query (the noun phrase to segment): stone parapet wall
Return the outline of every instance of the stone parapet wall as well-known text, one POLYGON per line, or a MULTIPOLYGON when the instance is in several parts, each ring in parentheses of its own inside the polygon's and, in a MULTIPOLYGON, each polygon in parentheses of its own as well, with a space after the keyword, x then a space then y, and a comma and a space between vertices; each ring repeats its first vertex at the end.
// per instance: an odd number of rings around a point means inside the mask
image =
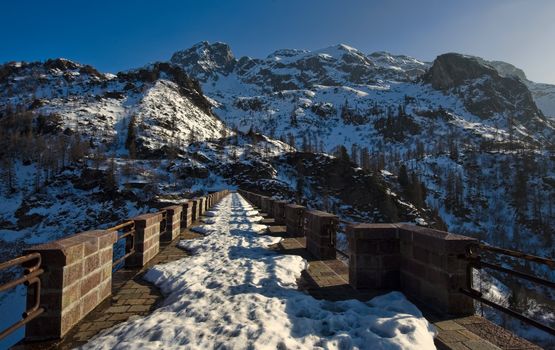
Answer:
MULTIPOLYGON (((52 242, 28 248, 25 253, 37 252, 41 254, 42 262, 45 272, 40 276, 41 286, 41 304, 46 311, 26 325, 25 337, 30 340, 37 340, 62 337, 76 324, 111 294, 112 276, 113 245, 117 239, 117 232, 99 231, 85 232, 52 242)), ((33 288, 28 288, 27 305, 32 305, 35 299, 33 288)))

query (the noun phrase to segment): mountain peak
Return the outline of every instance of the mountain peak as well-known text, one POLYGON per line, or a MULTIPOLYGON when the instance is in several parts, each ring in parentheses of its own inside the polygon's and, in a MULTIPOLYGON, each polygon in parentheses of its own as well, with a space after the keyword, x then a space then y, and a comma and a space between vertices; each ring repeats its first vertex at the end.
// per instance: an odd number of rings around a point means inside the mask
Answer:
POLYGON ((175 52, 171 57, 170 62, 174 63, 186 68, 195 75, 198 75, 199 79, 204 80, 209 76, 215 74, 216 71, 226 74, 232 71, 237 61, 234 56, 229 45, 222 42, 218 42, 210 43, 206 41, 202 41, 185 50, 175 52))

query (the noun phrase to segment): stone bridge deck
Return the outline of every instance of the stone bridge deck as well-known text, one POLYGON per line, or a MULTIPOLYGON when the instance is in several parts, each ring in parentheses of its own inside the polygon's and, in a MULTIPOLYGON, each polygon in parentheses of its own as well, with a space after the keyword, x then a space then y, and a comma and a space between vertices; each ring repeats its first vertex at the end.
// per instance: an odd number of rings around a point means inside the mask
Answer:
MULTIPOLYGON (((202 236, 185 228, 177 238, 168 243, 161 243, 159 254, 141 269, 121 269, 113 274, 112 295, 98 306, 75 326, 62 340, 37 343, 22 343, 13 348, 18 349, 71 349, 84 344, 92 337, 102 331, 133 317, 141 317, 149 314, 161 304, 163 297, 157 288, 141 278, 148 268, 154 265, 173 261, 188 257, 187 253, 176 246, 180 239, 194 239, 202 236)), ((300 255, 309 262, 308 269, 302 273, 298 286, 317 299, 336 300, 356 299, 368 300, 384 292, 380 290, 366 289, 355 289, 349 283, 349 269, 346 261, 333 258, 325 259, 317 258, 307 250, 307 237, 287 235, 286 227, 277 225, 272 218, 261 212, 265 218, 264 223, 269 225, 268 234, 283 237, 283 241, 269 248, 284 254, 300 255)), ((447 317, 430 310, 426 306, 415 302, 428 320, 436 326, 438 334, 435 340, 438 349, 538 349, 540 348, 526 341, 480 317, 476 316, 457 318, 447 317)), ((199 224, 198 219, 195 224, 199 224)))

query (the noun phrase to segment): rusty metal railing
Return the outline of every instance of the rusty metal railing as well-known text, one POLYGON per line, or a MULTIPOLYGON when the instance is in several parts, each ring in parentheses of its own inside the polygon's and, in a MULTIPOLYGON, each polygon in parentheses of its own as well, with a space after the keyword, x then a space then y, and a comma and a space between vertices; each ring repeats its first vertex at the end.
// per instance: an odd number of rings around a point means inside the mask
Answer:
POLYGON ((166 232, 167 228, 167 210, 161 210, 160 212, 162 215, 162 219, 160 222, 160 234, 162 234, 166 232))
POLYGON ((517 319, 533 326, 552 335, 555 335, 555 328, 537 321, 523 314, 499 304, 485 298, 481 292, 473 288, 472 277, 472 269, 480 270, 484 268, 493 270, 527 280, 531 282, 545 286, 555 290, 555 282, 512 269, 494 264, 483 260, 479 252, 483 251, 497 255, 502 255, 534 262, 545 265, 551 268, 555 268, 555 261, 553 260, 524 253, 491 246, 480 243, 469 247, 466 254, 458 257, 467 261, 466 286, 459 290, 464 294, 488 306, 505 313, 517 319))
POLYGON ((44 308, 40 307, 40 299, 41 283, 39 277, 44 271, 41 267, 41 257, 39 253, 31 253, 0 264, 0 270, 2 270, 17 266, 21 266, 24 267, 23 276, 6 283, 0 286, 0 292, 4 292, 17 286, 23 284, 29 288, 32 286, 33 290, 34 302, 32 306, 26 309, 22 315, 22 319, 0 332, 0 340, 4 338, 11 333, 24 325, 44 312, 44 308))
MULTIPOLYGON (((343 257, 347 259, 350 259, 349 254, 341 250, 332 242, 332 244, 334 247, 335 251, 343 257)), ((341 219, 339 219, 339 226, 345 226, 353 224, 355 224, 355 222, 352 222, 341 219)), ((340 227, 336 228, 339 229, 339 228, 340 227)))
POLYGON ((135 225, 134 221, 127 221, 115 226, 108 229, 106 231, 118 232, 118 237, 115 246, 120 240, 125 240, 125 248, 123 256, 113 261, 112 267, 115 268, 127 258, 135 253, 135 225))

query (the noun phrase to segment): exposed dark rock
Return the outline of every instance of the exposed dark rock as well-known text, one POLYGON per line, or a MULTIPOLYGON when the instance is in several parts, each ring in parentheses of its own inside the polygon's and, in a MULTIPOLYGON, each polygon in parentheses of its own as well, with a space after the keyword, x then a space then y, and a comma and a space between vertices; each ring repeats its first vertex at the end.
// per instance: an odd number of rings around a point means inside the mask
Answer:
POLYGON ((534 102, 532 95, 525 84, 520 79, 513 76, 504 77, 492 66, 482 59, 455 53, 449 53, 438 56, 430 69, 423 77, 424 82, 431 84, 433 88, 454 93, 460 96, 469 112, 486 119, 494 117, 498 113, 506 117, 510 115, 517 121, 536 131, 545 127, 545 118, 534 102))
POLYGON ((218 42, 211 44, 205 41, 203 41, 186 50, 177 52, 172 55, 170 62, 183 66, 189 67, 191 73, 196 76, 203 75, 209 76, 217 71, 223 74, 228 74, 233 70, 237 62, 230 48, 227 44, 218 42))

